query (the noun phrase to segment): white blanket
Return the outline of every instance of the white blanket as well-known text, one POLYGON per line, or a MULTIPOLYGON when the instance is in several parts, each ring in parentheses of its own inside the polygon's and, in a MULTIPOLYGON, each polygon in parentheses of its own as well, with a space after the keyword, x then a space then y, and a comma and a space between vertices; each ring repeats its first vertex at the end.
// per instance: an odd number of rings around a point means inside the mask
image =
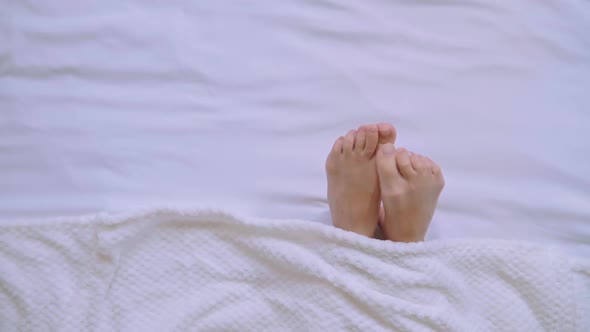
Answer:
POLYGON ((407 331, 434 330, 449 331, 589 331, 588 315, 590 303, 590 268, 587 263, 569 258, 547 248, 505 241, 438 241, 407 245, 370 239, 321 224, 303 221, 239 219, 223 213, 205 212, 185 213, 162 210, 125 217, 96 216, 80 220, 65 220, 52 224, 0 226, 0 331, 260 331, 303 330, 326 331, 347 330, 370 331, 386 330, 407 331))

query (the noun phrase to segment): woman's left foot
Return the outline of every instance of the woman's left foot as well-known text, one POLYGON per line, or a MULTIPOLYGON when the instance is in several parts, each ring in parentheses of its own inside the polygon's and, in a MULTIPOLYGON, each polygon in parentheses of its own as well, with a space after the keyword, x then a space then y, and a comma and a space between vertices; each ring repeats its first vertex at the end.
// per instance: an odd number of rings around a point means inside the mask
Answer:
POLYGON ((384 207, 384 216, 380 222, 384 237, 389 240, 400 242, 416 242, 423 241, 436 208, 439 196, 444 186, 444 178, 440 167, 429 158, 416 154, 410 154, 406 149, 396 149, 391 143, 380 146, 376 157, 381 191, 381 195, 384 207))

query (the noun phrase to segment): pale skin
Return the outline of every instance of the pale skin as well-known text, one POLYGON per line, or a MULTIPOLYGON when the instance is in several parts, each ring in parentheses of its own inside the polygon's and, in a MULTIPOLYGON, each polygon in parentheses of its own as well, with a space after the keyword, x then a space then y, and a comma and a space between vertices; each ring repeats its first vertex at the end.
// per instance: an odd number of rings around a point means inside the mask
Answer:
POLYGON ((389 124, 383 123, 374 125, 366 125, 350 131, 344 136, 337 139, 326 161, 326 170, 328 182, 328 200, 334 226, 369 237, 374 237, 376 232, 380 228, 384 239, 399 242, 418 242, 424 240, 438 201, 439 196, 444 186, 444 179, 440 167, 430 159, 402 148, 396 149, 394 145, 396 134, 395 128, 389 124))

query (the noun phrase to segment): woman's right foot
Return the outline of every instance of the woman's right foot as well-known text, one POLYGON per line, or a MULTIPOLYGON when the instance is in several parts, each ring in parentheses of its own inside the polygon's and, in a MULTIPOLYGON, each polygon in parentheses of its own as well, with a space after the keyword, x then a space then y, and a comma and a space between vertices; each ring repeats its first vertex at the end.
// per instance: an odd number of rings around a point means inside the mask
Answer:
POLYGON ((417 154, 411 154, 405 149, 395 149, 393 144, 384 144, 379 147, 376 158, 382 199, 384 210, 384 216, 380 223, 383 234, 386 239, 398 242, 414 242, 423 241, 434 213, 439 196, 444 186, 444 179, 440 167, 430 159, 417 154))
POLYGON ((373 237, 378 226, 381 201, 379 183, 376 167, 376 160, 375 155, 379 144, 394 143, 396 136, 395 128, 388 124, 382 123, 377 125, 365 125, 356 130, 352 130, 345 136, 338 139, 335 143, 326 161, 326 170, 328 186, 328 201, 334 226, 366 236, 373 237))

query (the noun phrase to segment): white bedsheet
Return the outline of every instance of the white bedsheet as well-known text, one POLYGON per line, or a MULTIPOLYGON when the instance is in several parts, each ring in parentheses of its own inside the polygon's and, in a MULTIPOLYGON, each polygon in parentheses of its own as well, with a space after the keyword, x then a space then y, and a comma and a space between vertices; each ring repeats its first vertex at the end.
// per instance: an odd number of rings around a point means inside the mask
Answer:
POLYGON ((399 129, 399 144, 430 156, 444 167, 447 185, 430 234, 430 238, 487 237, 532 240, 566 246, 572 253, 590 257, 590 3, 580 0, 546 1, 381 1, 326 0, 246 1, 99 1, 92 4, 76 1, 0 1, 0 220, 22 220, 108 211, 122 211, 150 206, 217 207, 243 215, 273 218, 296 218, 329 223, 323 163, 334 138, 363 123, 389 121, 399 129))
POLYGON ((0 225, 0 268, 0 330, 4 332, 19 331, 369 331, 528 331, 585 332, 590 329, 590 261, 572 259, 554 249, 517 242, 501 241, 442 240, 415 244, 407 244, 373 240, 335 228, 307 221, 244 219, 221 213, 202 212, 153 211, 124 217, 101 216, 55 221, 53 225, 0 225))

